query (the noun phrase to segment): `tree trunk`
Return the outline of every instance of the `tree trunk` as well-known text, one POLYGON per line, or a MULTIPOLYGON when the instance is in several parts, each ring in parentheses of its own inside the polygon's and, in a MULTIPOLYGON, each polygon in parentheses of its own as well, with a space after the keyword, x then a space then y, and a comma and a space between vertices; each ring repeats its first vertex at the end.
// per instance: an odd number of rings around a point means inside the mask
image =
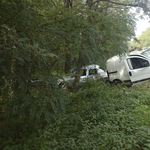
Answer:
MULTIPOLYGON (((71 58, 70 54, 66 54, 65 57, 65 72, 66 74, 69 73, 70 69, 70 65, 71 59, 69 58, 71 58)), ((64 6, 65 8, 69 8, 69 6, 71 3, 71 1, 69 0, 64 0, 64 6)), ((67 49, 68 51, 68 48, 67 49)))
POLYGON ((70 58, 71 58, 70 54, 66 54, 65 59, 65 72, 66 74, 69 73, 70 69, 70 65, 71 61, 70 58))
POLYGON ((90 9, 91 9, 93 2, 93 0, 87 0, 87 8, 90 9))
POLYGON ((69 8, 70 0, 64 0, 64 6, 65 8, 69 8))
MULTIPOLYGON (((76 91, 78 89, 79 85, 80 78, 81 74, 81 66, 82 68, 81 59, 81 52, 79 52, 79 57, 77 63, 76 73, 75 78, 73 84, 72 91, 76 91)), ((82 48, 82 45, 81 46, 82 48)))
POLYGON ((78 62, 77 68, 76 71, 75 79, 74 79, 72 91, 76 91, 78 89, 79 85, 80 77, 81 73, 81 69, 82 65, 81 67, 81 62, 78 62))

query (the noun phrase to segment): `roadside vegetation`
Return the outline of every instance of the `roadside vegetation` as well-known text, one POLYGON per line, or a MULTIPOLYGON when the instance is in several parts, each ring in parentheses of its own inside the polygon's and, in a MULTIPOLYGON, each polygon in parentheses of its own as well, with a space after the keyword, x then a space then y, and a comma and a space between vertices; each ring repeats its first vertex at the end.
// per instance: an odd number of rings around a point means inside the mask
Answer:
POLYGON ((132 150, 148 150, 150 147, 150 131, 149 127, 150 123, 150 101, 149 97, 150 89, 150 82, 148 82, 141 84, 128 88, 122 85, 112 86, 101 81, 97 82, 98 81, 88 80, 83 85, 76 93, 71 93, 66 90, 67 98, 65 101, 66 108, 66 112, 59 118, 49 124, 46 128, 39 123, 38 125, 33 123, 29 118, 24 122, 21 116, 12 119, 8 118, 7 123, 4 117, 8 112, 3 107, 1 110, 0 137, 1 143, 0 147, 4 150, 19 150, 23 149, 24 150, 28 149, 33 150, 37 149, 42 150, 51 149, 55 150, 78 149, 88 149, 103 150, 107 149, 120 150, 132 150))
POLYGON ((149 115, 150 111, 149 94, 149 84, 144 84, 129 88, 122 86, 112 86, 100 81, 92 81, 88 80, 82 87, 78 89, 79 81, 81 73, 81 67, 92 64, 98 64, 101 68, 105 70, 105 61, 112 56, 123 52, 128 49, 128 41, 135 37, 134 28, 135 30, 135 15, 128 10, 133 7, 137 8, 138 14, 142 9, 145 14, 149 15, 149 1, 133 0, 69 0, 0 0, 0 149, 5 150, 46 150, 95 149, 100 149, 104 150, 109 149, 129 149, 134 150, 149 149, 150 133, 149 128, 149 115), (76 73, 72 88, 72 92, 63 90, 59 88, 57 81, 67 75, 72 68, 76 68, 76 73))

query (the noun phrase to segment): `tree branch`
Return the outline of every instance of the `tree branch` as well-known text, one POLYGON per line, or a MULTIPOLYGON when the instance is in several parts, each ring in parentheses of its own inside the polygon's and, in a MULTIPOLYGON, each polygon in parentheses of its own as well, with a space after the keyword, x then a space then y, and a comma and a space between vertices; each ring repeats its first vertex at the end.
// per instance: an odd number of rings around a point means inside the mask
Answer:
POLYGON ((2 0, 0 0, 0 7, 1 9, 2 1, 2 0))
POLYGON ((51 0, 51 1, 56 8, 56 4, 52 1, 54 0, 51 0))
POLYGON ((5 23, 10 20, 12 19, 19 14, 19 13, 22 9, 21 7, 19 11, 18 9, 18 13, 17 11, 12 17, 7 19, 4 23, 5 23))
POLYGON ((49 69, 50 70, 51 70, 53 66, 54 66, 57 61, 57 58, 51 65, 49 69))
POLYGON ((112 0, 98 0, 92 3, 92 5, 93 5, 101 1, 105 1, 113 4, 124 6, 130 6, 135 7, 139 7, 139 4, 126 4, 110 1, 112 0))

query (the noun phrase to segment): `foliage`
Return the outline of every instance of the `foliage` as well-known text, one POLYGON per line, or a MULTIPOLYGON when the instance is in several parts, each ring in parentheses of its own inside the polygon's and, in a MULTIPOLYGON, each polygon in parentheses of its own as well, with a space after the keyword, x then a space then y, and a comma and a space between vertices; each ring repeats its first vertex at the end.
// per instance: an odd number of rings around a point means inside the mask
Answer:
POLYGON ((16 3, 13 1, 0 1, 0 8, 3 8, 0 19, 0 77, 0 118, 1 122, 0 125, 1 129, 0 134, 0 149, 28 149, 27 145, 31 148, 36 149, 39 147, 36 143, 39 135, 38 130, 45 127, 48 124, 61 117, 65 111, 65 93, 58 87, 57 82, 58 76, 52 72, 52 68, 54 67, 55 61, 59 59, 55 54, 50 51, 50 44, 48 45, 42 42, 37 42, 37 40, 42 41, 44 32, 39 32, 38 22, 41 18, 38 13, 36 13, 37 6, 32 7, 31 3, 26 3, 26 1, 19 1, 22 3, 16 3), (6 16, 7 8, 10 8, 8 13, 6 16))
POLYGON ((66 100, 66 114, 63 115, 61 119, 51 122, 43 131, 43 127, 38 133, 34 123, 30 122, 22 123, 16 118, 9 121, 13 123, 10 127, 9 123, 4 125, 5 122, 1 122, 1 129, 6 129, 1 131, 1 148, 6 149, 37 149, 41 150, 52 149, 102 149, 145 149, 149 149, 149 136, 150 132, 149 127, 150 108, 149 93, 149 82, 143 84, 128 88, 122 85, 113 86, 105 83, 101 81, 96 81, 87 79, 87 80, 79 90, 75 93, 68 93, 68 100, 66 100))
POLYGON ((28 45, 29 39, 25 38, 21 38, 19 35, 15 34, 14 30, 5 26, 1 26, 1 42, 2 40, 1 46, 2 50, 1 51, 1 80, 2 84, 1 90, 2 104, 5 105, 4 110, 11 116, 17 117, 22 116, 23 119, 30 117, 34 120, 41 120, 41 116, 45 118, 47 122, 49 122, 60 114, 59 112, 64 109, 63 100, 63 93, 57 86, 56 78, 48 70, 47 64, 52 57, 51 53, 44 54, 45 56, 43 57, 43 52, 39 53, 42 49, 33 45, 28 45), (36 77, 40 77, 41 82, 39 83, 31 81, 36 77), (49 91, 53 92, 53 97, 52 95, 49 91), (47 116, 53 116, 51 119, 47 116), (61 95, 59 97, 58 93, 61 95))
POLYGON ((148 142, 149 138, 147 133, 149 133, 149 120, 148 122, 149 114, 149 102, 148 98, 149 93, 144 86, 140 86, 137 90, 137 86, 129 88, 118 86, 112 86, 105 84, 101 82, 91 81, 87 81, 75 94, 71 93, 68 95, 69 99, 67 107, 67 115, 63 117, 61 121, 57 121, 46 128, 43 134, 44 139, 47 149, 136 149, 149 148, 148 142), (144 103, 148 108, 143 107, 144 103))
MULTIPOLYGON (((100 64, 104 64, 103 60, 108 58, 112 53, 115 54, 127 48, 127 42, 134 34, 134 17, 129 12, 130 1, 124 0, 121 4, 117 0, 114 4, 110 1, 97 1, 89 0, 85 2, 80 1, 58 0, 60 1, 38 0, 0 0, 0 120, 1 118, 0 127, 0 149, 44 149, 48 148, 57 149, 66 149, 66 144, 68 149, 72 149, 72 146, 77 149, 99 148, 99 149, 131 147, 143 146, 147 144, 149 139, 146 141, 144 133, 148 130, 142 125, 148 117, 149 111, 146 110, 147 114, 140 120, 135 114, 144 108, 141 105, 149 106, 147 98, 143 97, 145 101, 136 102, 136 96, 132 92, 125 88, 116 90, 116 87, 112 87, 101 82, 88 82, 76 93, 66 93, 59 88, 57 84, 57 79, 61 78, 61 74, 66 73, 68 68, 76 67, 80 70, 81 66, 87 64, 96 62, 100 64), (66 114, 65 111, 65 103, 66 105, 66 114), (144 135, 140 140, 141 135, 144 135)), ((140 5, 135 2, 135 6, 145 8, 145 12, 148 13, 147 0, 144 4, 140 3, 140 5)), ((145 125, 149 124, 148 120, 145 125)), ((140 98, 140 93, 137 94, 140 98)))

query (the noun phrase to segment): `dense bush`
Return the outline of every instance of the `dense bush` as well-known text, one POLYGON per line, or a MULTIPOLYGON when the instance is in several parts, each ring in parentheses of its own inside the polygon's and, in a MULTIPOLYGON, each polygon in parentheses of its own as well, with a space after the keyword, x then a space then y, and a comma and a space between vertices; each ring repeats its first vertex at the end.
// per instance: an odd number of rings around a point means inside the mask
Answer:
MULTIPOLYGON (((149 133, 147 127, 149 124, 149 106, 148 93, 143 93, 138 89, 137 93, 121 87, 112 87, 96 81, 89 81, 80 89, 75 93, 69 93, 68 100, 64 91, 58 87, 57 82, 61 75, 68 72, 71 68, 76 66, 77 68, 73 91, 78 87, 79 78, 78 73, 80 72, 81 66, 98 61, 103 68, 105 63, 104 59, 121 51, 127 49, 127 41, 134 35, 133 31, 134 27, 134 17, 128 13, 129 10, 124 7, 114 7, 107 1, 100 3, 92 0, 82 1, 59 0, 55 1, 43 0, 0 0, 0 130, 0 149, 7 150, 64 149, 119 149, 126 148, 147 146, 149 139, 145 133, 149 133), (96 6, 93 10, 92 5, 96 6), (65 111, 65 103, 66 105, 66 114, 65 111)), ((145 7, 143 4, 138 7, 145 7)))
POLYGON ((1 147, 5 150, 10 150, 21 149, 25 150, 29 149, 50 150, 64 150, 68 149, 69 150, 73 149, 104 150, 108 149, 117 150, 148 150, 150 147, 149 143, 150 141, 150 131, 149 127, 150 121, 150 112, 149 87, 149 83, 135 86, 128 88, 122 85, 112 86, 101 81, 95 81, 87 80, 79 90, 75 93, 70 93, 67 95, 68 99, 66 99, 66 112, 61 118, 56 120, 52 122, 43 130, 43 128, 37 132, 37 129, 33 122, 22 123, 16 119, 11 120, 12 124, 8 126, 6 123, 6 127, 1 121, 1 129, 5 129, 0 131, 1 137, 1 147))
POLYGON ((150 131, 148 126, 149 124, 149 115, 150 111, 149 106, 149 93, 145 86, 141 85, 129 88, 121 86, 110 86, 110 85, 95 81, 88 81, 75 93, 71 93, 68 95, 69 101, 68 99, 67 111, 66 115, 60 120, 48 126, 43 134, 44 138, 46 149, 70 149, 100 149, 104 150, 109 149, 117 150, 130 149, 144 149, 149 148, 149 137, 150 131))

